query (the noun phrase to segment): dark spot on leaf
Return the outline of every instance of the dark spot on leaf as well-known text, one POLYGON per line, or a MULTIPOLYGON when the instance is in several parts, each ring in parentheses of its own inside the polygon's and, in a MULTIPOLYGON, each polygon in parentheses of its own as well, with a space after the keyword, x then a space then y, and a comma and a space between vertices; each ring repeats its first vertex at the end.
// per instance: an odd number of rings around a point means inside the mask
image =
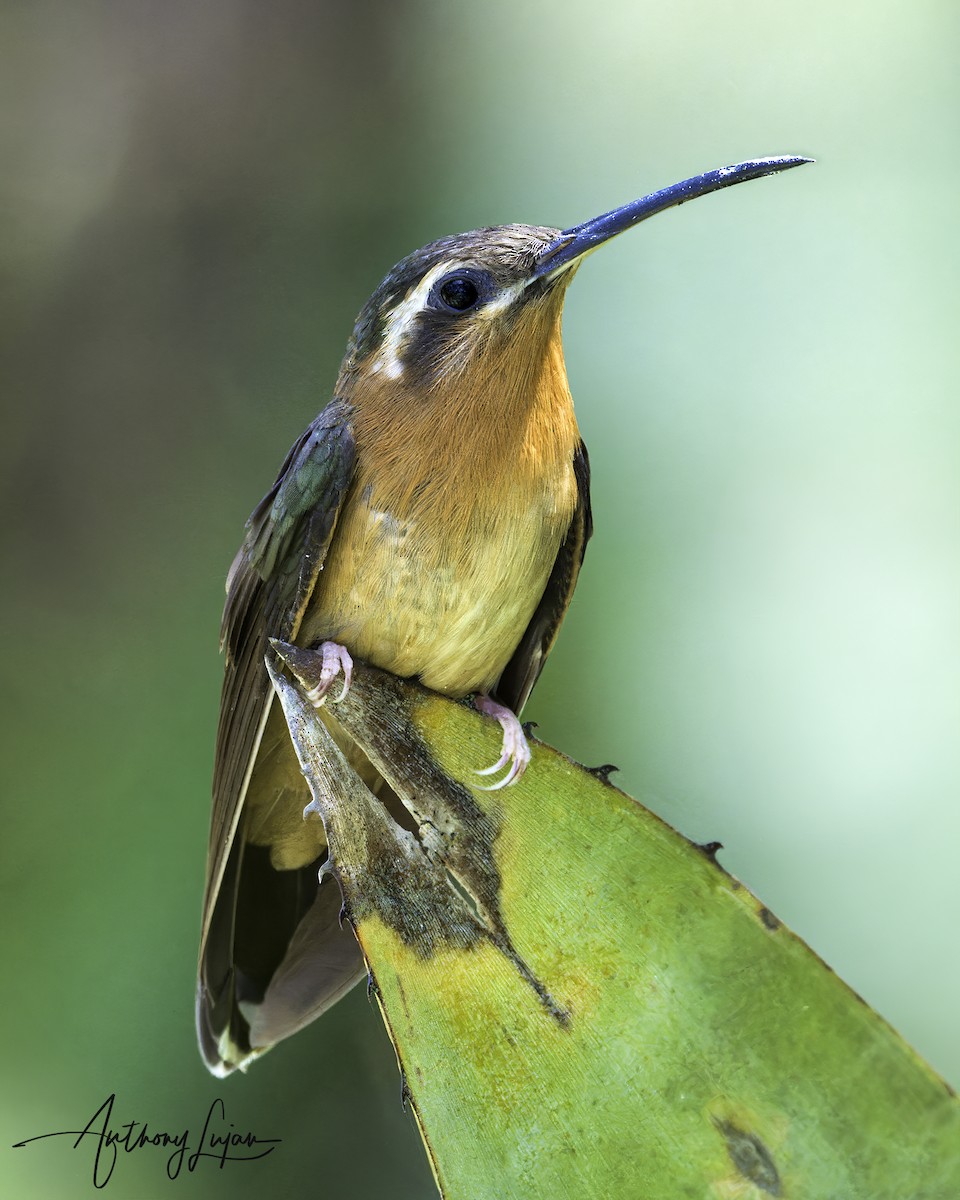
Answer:
POLYGON ((402 1006, 405 1017, 409 1025, 411 1020, 411 1016, 405 992, 399 974, 396 977, 396 987, 402 1006))
POLYGON ((761 906, 758 912, 761 921, 766 928, 772 931, 779 929, 780 925, 779 919, 765 906, 761 906))
POLYGON ((735 1168, 742 1177, 771 1196, 779 1197, 783 1194, 780 1178, 770 1152, 757 1135, 741 1129, 730 1122, 714 1118, 714 1124, 724 1138, 730 1158, 735 1168))
POLYGON ((716 857, 719 850, 723 849, 723 843, 719 841, 711 841, 703 844, 694 843, 697 849, 707 857, 711 861, 716 863, 717 859, 716 857))

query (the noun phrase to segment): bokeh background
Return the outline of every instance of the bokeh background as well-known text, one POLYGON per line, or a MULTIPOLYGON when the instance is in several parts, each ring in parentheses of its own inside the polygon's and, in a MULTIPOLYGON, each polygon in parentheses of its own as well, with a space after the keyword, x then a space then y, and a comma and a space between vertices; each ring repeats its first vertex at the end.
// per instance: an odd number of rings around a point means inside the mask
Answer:
POLYGON ((115 1123, 147 1120, 154 1129, 196 1128, 218 1095, 235 1127, 284 1142, 264 1163, 166 1180, 159 1151, 144 1149, 121 1160, 107 1193, 117 1197, 299 1195, 430 1197, 433 1186, 379 1016, 360 991, 239 1079, 208 1079, 193 1048, 192 995, 220 668, 215 648, 224 576, 248 514, 294 438, 327 399, 355 312, 395 259, 440 234, 512 219, 566 225, 687 175, 757 154, 808 153, 818 165, 711 197, 651 222, 590 259, 569 295, 565 326, 569 374, 593 460, 596 535, 565 632, 528 710, 545 739, 587 763, 618 762, 621 785, 695 839, 724 841, 722 859, 955 1084, 960 1083, 958 722, 960 717, 957 219, 960 10, 946 0, 748 1, 485 3, 132 0, 122 4, 9 1, 0 9, 4 402, 0 457, 3 491, 3 1075, 0 1191, 66 1198, 91 1193, 91 1154, 62 1139, 9 1150, 21 1138, 80 1125, 115 1091, 115 1123))

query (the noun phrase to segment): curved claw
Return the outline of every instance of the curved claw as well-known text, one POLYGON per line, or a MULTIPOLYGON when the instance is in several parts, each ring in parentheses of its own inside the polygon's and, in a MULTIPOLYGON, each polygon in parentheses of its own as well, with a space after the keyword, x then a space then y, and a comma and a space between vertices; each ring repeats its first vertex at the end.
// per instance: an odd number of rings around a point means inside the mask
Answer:
MULTIPOLYGON (((507 766, 511 761, 512 756, 509 750, 505 749, 500 757, 492 766, 482 769, 476 769, 473 773, 483 776, 492 775, 507 766)), ((504 740, 506 743, 506 736, 504 740)))
POLYGON ((324 642, 319 648, 322 654, 322 663, 319 682, 305 694, 315 707, 321 707, 326 701, 331 688, 338 675, 343 672, 343 684, 339 695, 331 700, 336 704, 344 699, 349 691, 352 679, 353 661, 346 648, 334 642, 324 642))
POLYGON ((531 752, 521 725, 516 715, 509 709, 487 696, 478 696, 474 702, 478 711, 497 719, 503 730, 503 748, 501 756, 496 763, 487 768, 475 770, 476 774, 483 776, 491 775, 509 765, 509 769, 503 778, 491 785, 478 785, 483 790, 498 790, 513 783, 522 776, 531 758, 531 752))
POLYGON ((510 770, 504 778, 490 785, 478 785, 480 789, 489 791, 498 790, 514 783, 524 772, 526 764, 519 759, 514 760, 510 770))

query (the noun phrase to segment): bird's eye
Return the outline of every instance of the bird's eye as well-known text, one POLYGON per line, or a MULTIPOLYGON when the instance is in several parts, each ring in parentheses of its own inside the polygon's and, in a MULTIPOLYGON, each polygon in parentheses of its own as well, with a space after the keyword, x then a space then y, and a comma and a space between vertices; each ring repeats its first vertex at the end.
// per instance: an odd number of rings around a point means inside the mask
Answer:
POLYGON ((479 292, 475 283, 468 277, 461 275, 453 275, 442 283, 439 289, 439 297, 445 306, 456 311, 465 311, 475 306, 479 300, 479 292))

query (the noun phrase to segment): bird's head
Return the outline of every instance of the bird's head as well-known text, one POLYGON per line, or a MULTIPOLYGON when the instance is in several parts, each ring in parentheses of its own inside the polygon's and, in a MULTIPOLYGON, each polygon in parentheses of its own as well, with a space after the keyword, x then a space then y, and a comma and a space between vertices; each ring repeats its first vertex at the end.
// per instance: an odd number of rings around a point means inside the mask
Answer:
POLYGON ((473 369, 514 349, 527 359, 539 358, 545 340, 557 325, 564 288, 573 270, 547 278, 537 278, 536 264, 561 231, 519 224, 481 229, 436 240, 400 261, 385 278, 359 315, 347 359, 371 382, 391 383, 424 392, 452 384, 460 387, 473 369))
POLYGON ((782 157, 748 161, 694 177, 565 230, 517 224, 486 228, 443 238, 404 258, 385 278, 359 315, 345 361, 342 379, 356 399, 368 388, 371 394, 390 395, 395 404, 405 396, 438 397, 463 409, 464 399, 488 394, 493 383, 504 403, 523 405, 545 363, 558 362, 561 375, 560 320, 565 290, 582 258, 618 234, 657 213, 713 191, 808 162, 805 158, 782 157))

